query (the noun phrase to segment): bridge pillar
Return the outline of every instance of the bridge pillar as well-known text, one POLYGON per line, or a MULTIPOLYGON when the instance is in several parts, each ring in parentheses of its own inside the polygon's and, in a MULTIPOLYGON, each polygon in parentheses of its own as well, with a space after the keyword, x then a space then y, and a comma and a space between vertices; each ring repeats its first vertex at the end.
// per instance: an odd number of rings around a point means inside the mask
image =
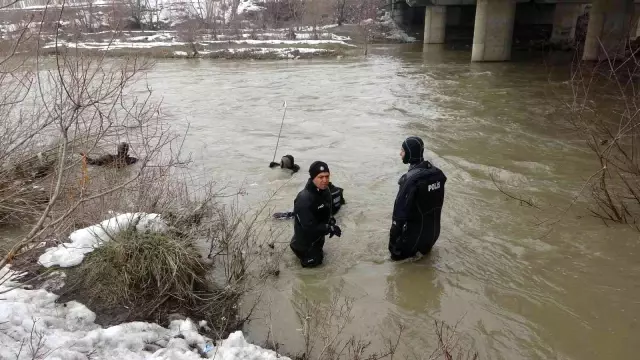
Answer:
POLYGON ((510 59, 516 4, 516 0, 477 0, 471 61, 505 61, 510 59))
POLYGON ((555 44, 568 43, 573 41, 575 37, 577 18, 584 12, 584 8, 582 4, 560 3, 556 3, 555 8, 553 22, 553 27, 550 42, 555 44))
POLYGON ((427 6, 425 13, 424 40, 424 44, 441 44, 445 42, 446 13, 446 6, 427 6))
POLYGON ((590 12, 588 25, 583 54, 583 60, 588 61, 602 60, 608 58, 612 59, 624 56, 625 45, 628 39, 633 16, 634 0, 594 0, 590 12))

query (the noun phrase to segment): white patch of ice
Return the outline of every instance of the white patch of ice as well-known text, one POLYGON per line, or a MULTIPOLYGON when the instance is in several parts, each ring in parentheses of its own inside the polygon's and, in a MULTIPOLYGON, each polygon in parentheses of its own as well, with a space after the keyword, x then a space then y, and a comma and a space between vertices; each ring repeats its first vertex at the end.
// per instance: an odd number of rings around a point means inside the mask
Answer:
POLYGON ((348 41, 353 40, 348 36, 342 36, 331 33, 331 36, 333 40, 348 41))
MULTIPOLYGON (((63 41, 58 41, 58 47, 66 47, 84 49, 104 50, 125 49, 131 48, 140 49, 158 47, 167 47, 184 45, 187 43, 181 42, 122 42, 117 40, 110 43, 108 42, 80 42, 76 43, 63 41)), ((56 46, 55 42, 44 44, 43 48, 53 48, 56 46)))
POLYGON ((241 0, 238 5, 237 12, 237 14, 242 14, 246 12, 258 12, 264 10, 266 10, 266 8, 258 5, 252 0, 241 0))
POLYGON ((388 39, 396 40, 409 43, 410 42, 415 42, 416 38, 408 35, 401 29, 398 26, 392 18, 389 12, 385 12, 383 16, 380 19, 381 24, 391 29, 390 30, 387 36, 388 39))
POLYGON ((147 41, 151 42, 156 41, 154 42, 161 41, 174 41, 175 37, 174 35, 167 33, 162 32, 164 33, 158 33, 153 35, 143 36, 145 35, 141 36, 130 37, 125 40, 130 41, 147 41))
MULTIPOLYGON (((34 0, 25 0, 16 2, 10 1, 5 2, 12 4, 8 6, 4 5, 1 10, 7 11, 16 9, 27 10, 38 10, 48 8, 61 8, 63 5, 63 1, 34 0)), ((64 5, 65 8, 69 8, 86 7, 91 6, 95 7, 113 5, 114 0, 100 0, 92 1, 91 4, 87 1, 65 0, 64 5)))
POLYGON ((214 44, 222 44, 227 43, 242 44, 253 45, 274 44, 295 45, 293 44, 310 45, 333 44, 338 44, 346 46, 354 46, 356 45, 349 44, 341 40, 276 40, 255 40, 247 39, 245 40, 234 40, 224 41, 220 40, 216 41, 204 41, 201 43, 214 44))
POLYGON ((134 226, 137 231, 165 231, 167 227, 166 223, 162 220, 158 214, 136 213, 125 213, 106 220, 98 224, 72 232, 69 237, 72 243, 64 243, 54 247, 46 249, 44 253, 39 257, 39 263, 47 268, 56 265, 62 267, 69 267, 79 265, 83 260, 85 255, 91 252, 102 243, 109 240, 119 232, 134 226))
MULTIPOLYGON (((104 360, 147 360, 155 359, 190 360, 201 359, 196 349, 200 350, 207 349, 206 358, 218 360, 290 360, 272 351, 248 343, 240 331, 230 334, 228 338, 213 345, 213 341, 197 332, 198 326, 189 319, 172 321, 168 329, 154 323, 138 322, 125 323, 105 328, 94 323, 96 315, 84 305, 75 301, 59 304, 54 303, 59 296, 42 289, 30 290, 14 288, 17 284, 10 280, 0 285, 0 293, 4 293, 0 299, 0 359, 15 359, 20 360, 45 357, 51 360, 65 360, 94 358, 104 360), (162 348, 152 353, 145 350, 145 345, 156 343, 162 348)), ((0 274, 13 278, 16 274, 7 267, 0 269, 0 274)))
MULTIPOLYGON (((301 32, 312 32, 313 30, 313 26, 307 26, 303 27, 293 27, 296 32, 300 31, 301 32)), ((328 25, 320 26, 316 27, 316 31, 319 30, 325 30, 337 27, 340 25, 336 24, 330 24, 328 25)), ((279 28, 281 29, 277 29, 277 31, 289 31, 289 28, 279 28)))
POLYGON ((270 54, 275 55, 281 58, 285 58, 292 59, 296 57, 293 53, 298 52, 298 54, 321 54, 329 51, 325 49, 303 48, 231 48, 229 49, 224 49, 213 51, 199 52, 202 54, 212 54, 210 53, 219 54, 230 53, 234 54, 239 53, 270 54))

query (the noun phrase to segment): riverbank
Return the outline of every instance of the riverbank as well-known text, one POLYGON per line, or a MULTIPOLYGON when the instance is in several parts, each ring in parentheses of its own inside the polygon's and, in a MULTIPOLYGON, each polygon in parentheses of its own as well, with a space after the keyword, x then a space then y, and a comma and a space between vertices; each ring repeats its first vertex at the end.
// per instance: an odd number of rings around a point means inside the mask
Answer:
POLYGON ((201 290, 187 289, 181 294, 175 293, 175 282, 184 281, 186 285, 201 282, 205 278, 197 275, 188 276, 190 271, 204 270, 196 253, 188 250, 193 245, 170 234, 176 223, 168 221, 157 214, 124 213, 87 228, 74 231, 64 243, 44 242, 27 250, 27 255, 0 270, 0 358, 37 358, 41 356, 67 358, 94 356, 100 359, 137 359, 156 358, 185 359, 208 358, 231 359, 273 359, 282 357, 276 353, 248 343, 236 325, 237 295, 233 304, 224 304, 229 301, 223 290, 207 300, 208 306, 191 303, 186 308, 184 299, 172 298, 193 291, 198 297, 206 298, 206 284, 200 283, 201 290), (131 289, 136 292, 128 295, 126 300, 118 298, 131 289), (177 260, 172 267, 163 257, 177 260), (131 283, 136 281, 141 287, 130 287, 131 283), (129 255, 117 249, 128 248, 129 255), (91 310, 83 304, 92 303, 91 310), (125 267, 132 267, 136 271, 129 271, 125 267), (147 300, 144 294, 150 291, 147 300))
POLYGON ((326 32, 319 39, 311 39, 310 33, 302 32, 297 35, 300 39, 286 39, 286 32, 273 30, 268 32, 237 34, 233 36, 216 36, 204 35, 186 42, 178 33, 171 31, 105 32, 98 34, 83 34, 82 38, 61 37, 53 41, 48 42, 42 47, 41 54, 50 55, 57 53, 69 53, 85 55, 93 55, 104 54, 110 56, 123 56, 136 55, 157 58, 193 58, 216 59, 305 59, 317 57, 327 58, 354 55, 362 51, 358 46, 350 43, 350 38, 326 32))
MULTIPOLYGON (((251 59, 287 59, 338 58, 366 54, 368 45, 378 43, 403 43, 416 42, 415 38, 409 36, 393 22, 388 12, 382 11, 371 13, 372 18, 363 19, 353 18, 351 23, 338 24, 316 23, 312 27, 301 21, 282 23, 280 27, 267 24, 263 19, 268 12, 265 7, 256 5, 251 1, 240 3, 234 17, 230 14, 205 20, 200 12, 202 4, 189 2, 169 1, 170 9, 161 6, 156 18, 141 18, 134 22, 127 12, 101 3, 93 10, 87 9, 85 5, 72 3, 63 8, 39 6, 0 8, 0 49, 24 55, 74 54, 108 56, 126 56, 137 55, 155 58, 251 59), (94 14, 87 17, 89 10, 94 14)), ((114 4, 123 4, 115 0, 114 4)))
POLYGON ((208 326, 205 321, 197 322, 191 319, 173 319, 167 327, 147 322, 130 322, 103 328, 95 323, 96 314, 78 301, 58 303, 58 296, 44 289, 21 288, 19 283, 13 280, 18 274, 6 267, 0 270, 0 278, 4 280, 4 284, 0 284, 0 359, 26 359, 53 358, 67 359, 84 358, 94 358, 106 360, 137 359, 163 359, 186 360, 206 358, 214 359, 258 359, 262 360, 287 359, 276 353, 248 343, 241 331, 232 332, 226 339, 216 341, 199 333, 208 326))

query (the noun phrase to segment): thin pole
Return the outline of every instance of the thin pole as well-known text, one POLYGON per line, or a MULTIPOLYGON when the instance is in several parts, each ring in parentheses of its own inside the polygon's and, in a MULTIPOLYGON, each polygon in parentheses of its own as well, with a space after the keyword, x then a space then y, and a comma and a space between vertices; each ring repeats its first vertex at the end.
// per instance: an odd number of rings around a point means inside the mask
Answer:
POLYGON ((286 100, 283 105, 284 109, 284 111, 281 123, 280 131, 278 137, 276 146, 272 162, 275 162, 276 155, 282 130, 285 117, 287 108, 287 105, 286 100))

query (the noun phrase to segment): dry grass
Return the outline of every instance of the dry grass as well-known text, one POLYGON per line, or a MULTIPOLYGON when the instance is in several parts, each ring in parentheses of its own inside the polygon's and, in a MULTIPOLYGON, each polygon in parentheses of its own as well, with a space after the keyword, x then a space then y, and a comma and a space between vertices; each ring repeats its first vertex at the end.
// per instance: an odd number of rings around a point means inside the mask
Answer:
POLYGON ((182 239, 171 234, 132 231, 128 230, 120 233, 90 254, 81 265, 72 271, 80 274, 80 284, 90 290, 91 298, 107 304, 129 304, 133 306, 143 304, 153 309, 168 298, 181 299, 192 297, 193 289, 203 286, 206 282, 206 267, 201 263, 199 254, 189 239, 182 239))
POLYGON ((88 255, 80 266, 67 270, 67 283, 61 291, 61 302, 72 299, 80 301, 98 313, 98 322, 103 325, 114 324, 126 321, 152 321, 164 324, 168 323, 170 314, 175 313, 198 320, 206 320, 210 328, 208 332, 211 335, 223 336, 240 327, 243 320, 236 317, 236 306, 240 295, 232 288, 223 289, 216 287, 207 277, 212 265, 204 261, 192 237, 184 235, 184 232, 171 230, 165 233, 143 232, 130 229, 118 234, 88 255))

